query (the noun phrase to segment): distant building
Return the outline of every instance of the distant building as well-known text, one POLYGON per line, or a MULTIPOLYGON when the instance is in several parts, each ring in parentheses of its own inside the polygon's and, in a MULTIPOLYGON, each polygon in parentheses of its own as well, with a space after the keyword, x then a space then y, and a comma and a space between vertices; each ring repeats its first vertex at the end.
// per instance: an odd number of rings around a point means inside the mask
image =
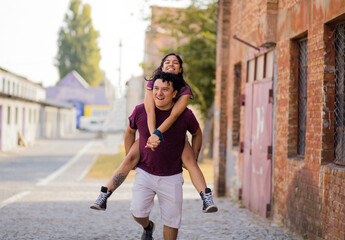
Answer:
POLYGON ((109 90, 114 88, 111 86, 90 87, 88 83, 75 71, 73 71, 67 75, 53 87, 46 88, 47 98, 53 100, 63 101, 71 104, 75 106, 77 111, 76 118, 76 128, 85 128, 89 130, 101 130, 102 126, 107 119, 114 96, 113 91, 109 90))
POLYGON ((33 145, 38 137, 43 138, 60 137, 73 132, 75 123, 71 117, 75 115, 75 108, 71 105, 46 101, 46 94, 45 90, 40 84, 34 83, 24 77, 17 75, 0 67, 0 150, 5 151, 13 149, 19 145, 33 145))
POLYGON ((143 76, 138 76, 140 77, 133 77, 127 81, 126 85, 127 89, 127 97, 126 95, 127 101, 127 114, 125 115, 129 116, 133 111, 136 105, 141 104, 144 100, 144 88, 147 82, 145 81, 143 76))
POLYGON ((121 132, 125 131, 126 128, 128 123, 128 116, 126 111, 127 107, 127 101, 126 97, 122 97, 120 98, 116 98, 113 102, 113 106, 109 111, 109 116, 106 121, 104 125, 104 131, 111 132, 121 132))
POLYGON ((151 75, 153 70, 154 70, 160 65, 161 61, 165 54, 162 51, 169 48, 172 49, 177 48, 177 46, 183 44, 186 40, 182 37, 178 40, 170 35, 166 30, 164 26, 159 22, 159 18, 163 15, 169 14, 173 15, 177 15, 181 10, 183 13, 183 8, 172 8, 166 7, 152 6, 151 21, 151 25, 147 28, 145 36, 145 43, 144 66, 144 76, 151 75))

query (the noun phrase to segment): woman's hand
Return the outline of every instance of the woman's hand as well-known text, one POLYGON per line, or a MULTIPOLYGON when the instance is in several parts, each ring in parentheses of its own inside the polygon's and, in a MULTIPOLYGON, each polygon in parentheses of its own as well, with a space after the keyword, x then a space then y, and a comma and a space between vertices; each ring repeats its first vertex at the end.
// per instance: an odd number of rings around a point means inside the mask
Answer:
POLYGON ((145 148, 151 148, 152 151, 156 151, 154 149, 158 147, 160 143, 160 139, 159 138, 156 134, 152 134, 148 139, 148 140, 146 144, 145 148))

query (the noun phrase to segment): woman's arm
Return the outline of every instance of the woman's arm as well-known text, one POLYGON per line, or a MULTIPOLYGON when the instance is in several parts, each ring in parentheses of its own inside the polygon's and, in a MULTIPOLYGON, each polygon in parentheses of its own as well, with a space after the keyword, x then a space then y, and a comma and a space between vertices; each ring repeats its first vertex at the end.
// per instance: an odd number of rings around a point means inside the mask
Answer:
POLYGON ((146 90, 144 102, 145 110, 147 114, 147 124, 151 135, 149 138, 145 147, 147 148, 151 148, 152 151, 154 151, 154 148, 158 146, 160 142, 158 135, 152 134, 156 127, 156 121, 155 108, 155 104, 153 98, 152 89, 147 88, 146 90))
POLYGON ((163 133, 169 129, 176 120, 182 113, 186 108, 187 107, 190 96, 191 95, 181 95, 175 104, 172 110, 170 115, 158 128, 158 130, 162 133, 163 133))
MULTIPOLYGON (((157 129, 162 133, 163 133, 168 130, 171 126, 187 107, 190 96, 191 95, 182 95, 177 101, 174 106, 169 116, 157 129)), ((150 136, 145 147, 150 148, 154 151, 154 148, 158 147, 159 143, 159 138, 156 134, 152 134, 153 130, 150 136)), ((154 100, 153 103, 154 105, 154 100)), ((154 116, 155 118, 155 113, 154 116)))
MULTIPOLYGON (((153 132, 156 128, 156 124, 155 107, 152 91, 152 89, 148 88, 146 90, 144 103, 146 114, 147 112, 147 124, 151 135, 148 140, 146 146, 147 147, 151 148, 152 150, 158 146, 160 142, 159 143, 159 138, 156 134, 152 134, 153 132)), ((187 94, 180 96, 173 108, 170 115, 157 129, 162 133, 163 133, 168 130, 171 126, 187 107, 190 96, 190 94, 187 94)))
POLYGON ((152 134, 156 127, 156 121, 155 110, 155 106, 151 89, 146 89, 145 97, 144 102, 145 110, 147 114, 147 123, 149 130, 150 133, 152 134))

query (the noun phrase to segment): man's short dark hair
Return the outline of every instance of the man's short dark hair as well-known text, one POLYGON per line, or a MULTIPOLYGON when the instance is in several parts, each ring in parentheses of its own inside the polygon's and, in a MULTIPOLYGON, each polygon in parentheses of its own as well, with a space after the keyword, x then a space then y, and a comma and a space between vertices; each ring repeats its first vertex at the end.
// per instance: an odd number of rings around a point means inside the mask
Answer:
POLYGON ((178 93, 184 85, 185 87, 185 83, 182 78, 178 75, 170 73, 163 72, 159 72, 153 76, 153 86, 157 79, 162 79, 163 83, 164 82, 166 81, 171 83, 173 87, 174 90, 177 90, 178 93))

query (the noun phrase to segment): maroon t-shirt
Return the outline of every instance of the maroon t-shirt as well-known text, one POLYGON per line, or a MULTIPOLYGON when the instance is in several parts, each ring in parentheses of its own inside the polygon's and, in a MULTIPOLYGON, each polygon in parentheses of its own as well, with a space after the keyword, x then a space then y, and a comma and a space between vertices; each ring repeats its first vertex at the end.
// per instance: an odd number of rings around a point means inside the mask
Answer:
MULTIPOLYGON (((178 93, 176 97, 176 99, 177 99, 182 96, 185 95, 192 95, 192 93, 191 89, 189 85, 186 85, 182 87, 178 93)), ((149 80, 146 86, 147 88, 152 89, 153 89, 153 81, 151 80, 149 80)))
MULTIPOLYGON (((153 151, 149 148, 144 148, 150 135, 147 125, 147 115, 143 104, 141 104, 136 106, 132 114, 129 118, 129 124, 132 129, 138 129, 139 135, 140 163, 136 166, 151 174, 161 176, 169 176, 183 172, 182 171, 182 162, 181 157, 183 149, 184 149, 186 132, 189 131, 193 135, 199 128, 199 124, 192 111, 187 108, 167 131, 163 133, 164 141, 161 141, 160 145, 153 151)), ((171 110, 163 111, 155 108, 157 127, 171 114, 171 110)))

